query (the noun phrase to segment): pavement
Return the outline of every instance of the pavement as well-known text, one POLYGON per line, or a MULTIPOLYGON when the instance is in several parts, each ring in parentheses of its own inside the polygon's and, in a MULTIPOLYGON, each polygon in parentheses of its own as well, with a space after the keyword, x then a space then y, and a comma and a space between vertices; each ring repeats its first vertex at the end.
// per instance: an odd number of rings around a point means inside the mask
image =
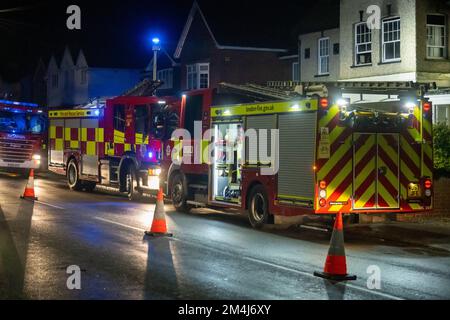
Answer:
POLYGON ((47 174, 38 174, 36 178, 36 191, 39 201, 34 202, 18 199, 26 184, 26 178, 0 172, 0 299, 163 299, 310 300, 353 300, 450 299, 450 234, 446 228, 392 223, 382 225, 352 226, 345 230, 348 271, 358 276, 357 282, 333 283, 313 276, 313 272, 323 268, 329 245, 330 233, 306 229, 269 227, 261 231, 251 229, 245 217, 203 209, 189 214, 178 213, 166 203, 167 221, 174 238, 147 239, 142 236, 150 224, 155 203, 149 199, 138 202, 130 202, 124 197, 101 188, 92 193, 69 191, 63 178, 47 174), (69 290, 67 268, 73 264, 81 268, 81 290, 69 290), (380 270, 381 289, 372 289, 368 284, 373 277, 372 270, 380 270))

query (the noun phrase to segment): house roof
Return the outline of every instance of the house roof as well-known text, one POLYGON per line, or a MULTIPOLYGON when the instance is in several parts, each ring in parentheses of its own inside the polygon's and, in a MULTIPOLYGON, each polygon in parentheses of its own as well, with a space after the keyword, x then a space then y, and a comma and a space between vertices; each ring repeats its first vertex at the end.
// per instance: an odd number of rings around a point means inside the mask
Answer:
POLYGON ((304 1, 290 1, 278 0, 277 5, 270 5, 258 6, 257 2, 251 1, 231 2, 233 1, 215 2, 214 6, 210 5, 210 1, 204 0, 198 0, 193 3, 174 54, 174 58, 179 58, 194 19, 202 19, 218 49, 258 50, 278 52, 284 55, 288 52, 296 52, 298 35, 305 32, 309 32, 314 28, 328 29, 339 26, 339 0, 317 0, 312 3, 304 1))

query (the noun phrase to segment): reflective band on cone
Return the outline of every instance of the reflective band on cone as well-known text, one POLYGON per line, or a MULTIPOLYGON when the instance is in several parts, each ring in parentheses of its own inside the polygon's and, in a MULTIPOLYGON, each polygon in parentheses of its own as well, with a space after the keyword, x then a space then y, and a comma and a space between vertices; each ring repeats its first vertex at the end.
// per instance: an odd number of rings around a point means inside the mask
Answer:
POLYGON ((157 198, 155 210, 153 220, 150 231, 146 231, 144 235, 155 237, 159 237, 164 236, 171 237, 174 235, 167 232, 167 225, 165 215, 164 200, 164 196, 161 188, 158 193, 157 198))
POLYGON ((37 200, 39 199, 35 196, 34 185, 34 169, 31 169, 29 177, 27 183, 24 193, 21 197, 23 199, 33 200, 37 200))
POLYGON ((332 236, 329 250, 325 265, 323 272, 314 272, 315 276, 334 281, 340 281, 355 280, 358 278, 356 276, 348 275, 347 272, 346 257, 344 243, 343 222, 342 217, 342 213, 337 213, 332 236))

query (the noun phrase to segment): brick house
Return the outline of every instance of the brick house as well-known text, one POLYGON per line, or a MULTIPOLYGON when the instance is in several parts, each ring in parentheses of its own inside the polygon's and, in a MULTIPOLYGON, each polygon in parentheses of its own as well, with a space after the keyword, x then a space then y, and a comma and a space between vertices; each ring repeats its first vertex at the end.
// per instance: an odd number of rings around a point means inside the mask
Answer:
POLYGON ((284 80, 292 77, 292 61, 288 59, 280 59, 281 55, 287 56, 288 50, 284 48, 274 48, 268 44, 264 44, 252 42, 252 37, 248 36, 248 41, 230 40, 235 43, 228 43, 224 38, 228 35, 222 35, 212 28, 197 2, 194 2, 180 37, 173 57, 179 63, 180 81, 180 90, 189 90, 205 88, 216 88, 220 82, 228 82, 238 84, 249 82, 263 84, 271 80, 284 80))

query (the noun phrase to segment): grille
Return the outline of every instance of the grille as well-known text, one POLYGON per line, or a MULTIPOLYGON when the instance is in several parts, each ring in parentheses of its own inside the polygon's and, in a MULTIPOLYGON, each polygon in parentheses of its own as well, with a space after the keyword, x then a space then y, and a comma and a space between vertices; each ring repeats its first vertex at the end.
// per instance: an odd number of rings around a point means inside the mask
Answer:
POLYGON ((31 160, 32 158, 34 146, 34 141, 30 140, 24 140, 4 139, 0 138, 0 159, 6 162, 23 163, 23 162, 31 160))

